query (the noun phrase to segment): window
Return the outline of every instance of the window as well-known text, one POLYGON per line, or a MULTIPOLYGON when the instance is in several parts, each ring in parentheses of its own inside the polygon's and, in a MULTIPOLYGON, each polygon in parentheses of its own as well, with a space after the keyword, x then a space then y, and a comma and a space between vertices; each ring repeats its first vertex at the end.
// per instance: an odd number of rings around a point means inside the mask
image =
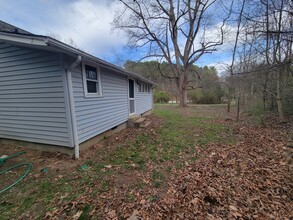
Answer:
POLYGON ((83 71, 84 89, 85 97, 97 97, 102 95, 101 85, 101 81, 100 74, 99 66, 95 67, 96 66, 92 66, 85 64, 83 64, 83 71))
POLYGON ((140 82, 139 85, 139 92, 146 93, 150 93, 150 86, 146 84, 144 84, 140 82))

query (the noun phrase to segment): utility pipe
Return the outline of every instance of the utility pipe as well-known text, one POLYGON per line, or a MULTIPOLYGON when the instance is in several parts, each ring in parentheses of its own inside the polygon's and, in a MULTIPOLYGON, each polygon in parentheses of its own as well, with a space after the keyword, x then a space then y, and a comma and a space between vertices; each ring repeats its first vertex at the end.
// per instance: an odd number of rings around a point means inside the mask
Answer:
POLYGON ((76 116, 75 111, 75 107, 73 91, 72 78, 71 71, 81 62, 82 58, 80 55, 78 55, 76 60, 67 68, 67 83, 69 99, 69 103, 71 116, 71 120, 72 128, 74 143, 74 149, 75 153, 74 154, 76 159, 79 158, 79 143, 77 131, 76 116))

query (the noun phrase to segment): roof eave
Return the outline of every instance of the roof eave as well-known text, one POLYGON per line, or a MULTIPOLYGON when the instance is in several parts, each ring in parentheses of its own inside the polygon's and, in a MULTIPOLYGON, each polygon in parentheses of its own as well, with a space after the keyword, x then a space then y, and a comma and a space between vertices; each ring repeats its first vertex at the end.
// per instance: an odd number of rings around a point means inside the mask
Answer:
POLYGON ((48 46, 59 48, 63 51, 68 51, 69 53, 69 55, 79 55, 86 59, 91 61, 96 62, 105 67, 111 69, 115 71, 121 72, 125 75, 129 76, 142 81, 149 84, 156 86, 157 84, 145 78, 130 72, 120 67, 114 65, 98 58, 94 56, 89 54, 70 46, 63 43, 50 38, 47 43, 48 46))
POLYGON ((24 35, 21 37, 9 33, 1 32, 1 34, 0 39, 7 42, 11 42, 12 41, 17 43, 24 44, 40 46, 47 46, 47 42, 45 38, 41 37, 37 38, 33 36, 29 35, 24 35))

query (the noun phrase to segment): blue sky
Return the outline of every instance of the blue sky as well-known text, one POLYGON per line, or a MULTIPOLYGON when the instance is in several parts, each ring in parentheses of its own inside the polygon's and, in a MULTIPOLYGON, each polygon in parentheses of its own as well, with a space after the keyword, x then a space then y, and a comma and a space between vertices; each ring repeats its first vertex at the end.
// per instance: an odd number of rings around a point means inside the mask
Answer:
MULTIPOLYGON (((142 55, 131 50, 125 46, 127 42, 127 37, 123 32, 113 31, 111 23, 115 13, 115 9, 120 6, 118 0, 110 5, 107 0, 100 0, 96 1, 90 0, 9 0, 0 0, 0 6, 1 10, 0 19, 4 21, 36 34, 54 36, 67 43, 72 39, 79 48, 100 58, 104 59, 117 65, 122 65, 127 59, 134 60, 138 60, 142 55)), ((221 72, 222 66, 220 63, 229 63, 229 57, 228 52, 231 48, 225 44, 219 51, 212 54, 205 54, 196 64, 200 66, 207 65, 215 65, 221 72)))

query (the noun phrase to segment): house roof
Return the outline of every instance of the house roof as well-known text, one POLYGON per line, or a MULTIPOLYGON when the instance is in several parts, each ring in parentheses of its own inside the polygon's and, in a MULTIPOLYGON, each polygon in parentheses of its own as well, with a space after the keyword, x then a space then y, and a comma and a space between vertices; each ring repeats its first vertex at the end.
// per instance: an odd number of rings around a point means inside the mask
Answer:
POLYGON ((12 25, 0 20, 0 31, 4 31, 14 33, 20 33, 27 34, 31 34, 31 33, 27 31, 12 25))
POLYGON ((11 42, 21 45, 42 49, 60 52, 64 53, 70 56, 77 57, 79 54, 83 59, 98 63, 102 66, 106 67, 106 68, 114 70, 116 72, 121 73, 125 75, 141 81, 152 85, 156 85, 155 83, 135 73, 126 70, 120 67, 98 58, 79 49, 73 47, 69 45, 50 37, 41 35, 36 35, 22 30, 10 25, 10 28, 7 28, 7 24, 3 30, 1 24, 6 23, 2 22, 0 25, 0 41, 11 42), (19 31, 13 31, 13 28, 15 28, 19 31))

